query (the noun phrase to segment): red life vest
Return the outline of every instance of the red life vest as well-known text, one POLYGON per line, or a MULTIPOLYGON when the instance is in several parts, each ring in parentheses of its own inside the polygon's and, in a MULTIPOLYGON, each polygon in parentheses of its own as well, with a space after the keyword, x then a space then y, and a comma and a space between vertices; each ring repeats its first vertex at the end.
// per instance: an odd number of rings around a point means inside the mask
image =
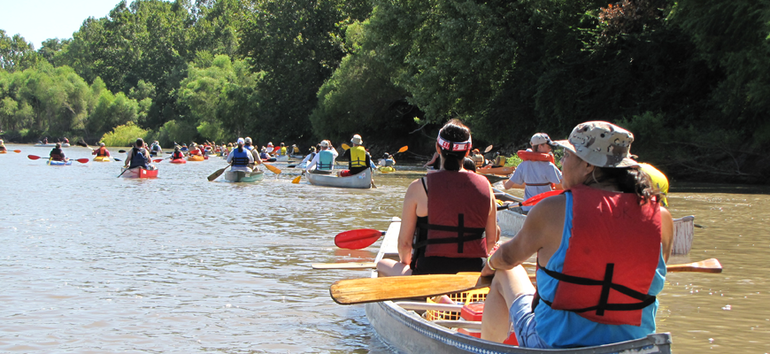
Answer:
POLYGON ((172 159, 183 159, 184 157, 184 155, 180 152, 182 151, 174 151, 172 155, 172 159))
POLYGON ((561 273, 542 268, 549 276, 559 280, 553 302, 542 301, 554 309, 576 312, 581 316, 594 322, 615 325, 629 324, 639 326, 642 319, 642 309, 655 302, 655 296, 648 294, 661 255, 661 222, 659 204, 653 201, 640 205, 636 193, 618 193, 600 190, 581 185, 571 189, 573 196, 571 236, 561 273))
POLYGON ((452 171, 440 171, 427 175, 428 214, 427 223, 418 223, 418 227, 427 229, 427 240, 414 245, 415 249, 425 247, 425 257, 436 256, 456 258, 468 258, 485 257, 487 253, 486 242, 483 237, 490 209, 490 189, 488 180, 483 176, 472 173, 452 171))
POLYGON ((555 162, 553 154, 533 152, 533 151, 520 150, 516 153, 522 160, 527 161, 545 161, 550 163, 555 164, 555 162))
POLYGON ((107 156, 107 149, 104 147, 100 147, 100 148, 96 150, 96 155, 100 157, 107 156))

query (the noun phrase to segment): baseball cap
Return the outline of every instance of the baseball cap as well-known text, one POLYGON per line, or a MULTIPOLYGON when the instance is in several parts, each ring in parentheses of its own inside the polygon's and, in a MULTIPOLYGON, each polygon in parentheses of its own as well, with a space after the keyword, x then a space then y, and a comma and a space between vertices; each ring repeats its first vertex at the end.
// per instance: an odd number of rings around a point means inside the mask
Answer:
POLYGON ((533 147, 534 146, 542 144, 547 144, 552 145, 554 144, 548 134, 544 133, 535 133, 531 138, 530 143, 533 147))

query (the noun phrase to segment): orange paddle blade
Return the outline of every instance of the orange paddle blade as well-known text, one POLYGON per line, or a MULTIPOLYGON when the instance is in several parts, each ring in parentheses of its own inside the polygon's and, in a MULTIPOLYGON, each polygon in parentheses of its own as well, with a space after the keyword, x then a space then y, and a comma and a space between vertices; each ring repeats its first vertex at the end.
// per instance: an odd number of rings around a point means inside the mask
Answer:
POLYGON ((403 146, 403 147, 399 149, 397 153, 401 153, 406 151, 408 150, 408 146, 403 146))
POLYGON ((22 150, 13 150, 13 152, 18 153, 22 152, 20 151, 22 150))
POLYGON ((373 229, 358 229, 354 230, 346 231, 335 236, 335 245, 338 247, 348 249, 361 249, 370 246, 380 238, 385 233, 381 231, 373 229))
POLYGON ((530 198, 526 200, 522 203, 522 206, 532 206, 536 204, 543 199, 547 198, 548 197, 560 194, 564 191, 562 190, 555 190, 547 192, 541 193, 530 198))

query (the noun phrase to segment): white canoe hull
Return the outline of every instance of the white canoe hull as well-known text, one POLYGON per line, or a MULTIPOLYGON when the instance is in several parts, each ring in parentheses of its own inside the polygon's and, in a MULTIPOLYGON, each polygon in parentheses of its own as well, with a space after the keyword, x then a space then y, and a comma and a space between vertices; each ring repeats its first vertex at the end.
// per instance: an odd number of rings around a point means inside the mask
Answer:
POLYGON ((366 169, 366 170, 356 175, 345 177, 338 177, 334 174, 328 175, 322 174, 306 173, 305 175, 310 183, 314 185, 344 188, 353 188, 366 189, 371 188, 372 175, 370 169, 366 169))
MULTIPOLYGON (((556 350, 552 349, 548 350, 529 349, 482 340, 468 335, 459 333, 455 330, 427 320, 413 311, 402 308, 398 303, 391 301, 365 303, 366 314, 371 324, 381 339, 399 352, 408 353, 481 353, 490 354, 503 353, 524 354, 547 353, 646 353, 670 353, 671 337, 668 333, 653 334, 638 340, 623 342, 607 345, 574 349, 556 350)), ((400 219, 394 217, 383 239, 376 261, 385 258, 398 258, 397 241, 400 228, 400 219)), ((372 277, 377 277, 376 270, 372 272, 372 277)))
POLYGON ((224 176, 225 180, 231 182, 254 182, 261 181, 264 177, 264 171, 245 172, 247 171, 233 171, 227 170, 224 176))

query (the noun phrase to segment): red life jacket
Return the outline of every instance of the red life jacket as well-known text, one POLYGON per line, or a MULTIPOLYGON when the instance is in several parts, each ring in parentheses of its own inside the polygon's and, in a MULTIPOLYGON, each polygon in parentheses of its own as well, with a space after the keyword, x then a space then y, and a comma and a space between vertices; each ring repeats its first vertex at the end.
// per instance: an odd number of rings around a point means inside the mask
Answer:
POLYGON ((418 223, 418 227, 427 229, 427 240, 414 244, 414 249, 425 247, 425 257, 436 256, 458 258, 468 258, 485 257, 487 253, 486 242, 483 237, 490 209, 490 189, 488 180, 484 177, 473 173, 450 171, 440 171, 427 175, 428 214, 427 223, 418 223))
POLYGON ((184 155, 180 152, 182 151, 174 151, 174 153, 172 155, 172 159, 183 159, 184 157, 184 155))
POLYGON ((555 164, 555 162, 553 154, 533 152, 533 151, 520 150, 516 153, 522 160, 527 161, 545 161, 550 163, 555 164))
POLYGON ((100 148, 96 150, 96 155, 100 157, 107 156, 107 149, 104 147, 100 147, 100 148))
POLYGON ((587 319, 599 323, 615 325, 629 324, 639 326, 642 319, 642 309, 655 302, 656 297, 648 294, 661 255, 661 222, 659 204, 653 201, 640 205, 636 194, 604 191, 580 185, 571 189, 573 196, 571 236, 561 273, 542 268, 549 276, 559 280, 553 302, 542 301, 554 309, 572 311, 587 319))

